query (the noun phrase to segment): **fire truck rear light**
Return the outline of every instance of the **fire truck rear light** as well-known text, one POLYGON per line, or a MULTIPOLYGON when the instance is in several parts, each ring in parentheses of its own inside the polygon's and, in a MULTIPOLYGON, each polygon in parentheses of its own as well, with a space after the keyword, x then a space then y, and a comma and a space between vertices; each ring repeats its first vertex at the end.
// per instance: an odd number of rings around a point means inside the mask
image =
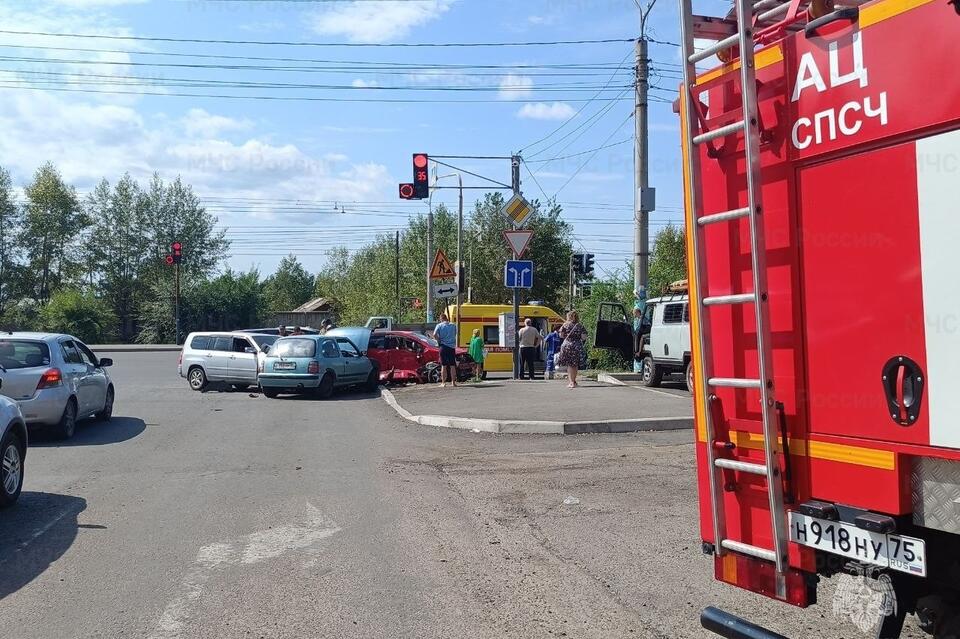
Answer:
POLYGON ((757 379, 729 378, 710 378, 708 381, 708 385, 718 387, 747 388, 760 389, 762 385, 761 381, 757 379))
POLYGON ((864 513, 855 517, 854 522, 858 528, 872 532, 883 534, 892 533, 896 531, 896 523, 894 519, 888 516, 872 513, 864 513))
POLYGON ((703 628, 728 639, 788 639, 782 635, 770 631, 731 614, 713 607, 708 607, 702 611, 700 619, 703 628))
POLYGON ((798 507, 798 511, 802 514, 813 517, 833 521, 839 521, 839 512, 835 505, 830 503, 816 500, 812 500, 803 503, 798 507))
POLYGON ((57 387, 62 384, 62 374, 60 370, 56 368, 51 368, 43 373, 38 383, 37 390, 57 387))
POLYGON ((698 224, 702 226, 713 223, 736 219, 744 217, 750 213, 750 207, 745 207, 743 208, 735 209, 719 213, 702 216, 698 218, 698 224))
POLYGON ((742 131, 744 127, 744 121, 741 120, 703 133, 694 137, 693 140, 694 144, 702 144, 718 138, 742 131))
POLYGON ((755 301, 756 297, 754 293, 748 293, 744 294, 727 295, 707 297, 703 299, 704 306, 731 304, 751 303, 755 301))
POLYGON ((733 540, 726 539, 721 542, 721 546, 726 549, 770 562, 776 562, 776 555, 774 551, 733 540))
POLYGON ((722 468, 742 472, 750 473, 764 476, 768 473, 765 465, 721 458, 715 460, 715 464, 718 468, 722 468))
POLYGON ((714 556, 715 574, 716 579, 774 599, 780 600, 799 607, 806 607, 816 602, 816 592, 805 573, 789 567, 784 574, 785 580, 785 598, 777 598, 776 593, 776 571, 774 563, 741 554, 726 553, 721 556, 714 556))

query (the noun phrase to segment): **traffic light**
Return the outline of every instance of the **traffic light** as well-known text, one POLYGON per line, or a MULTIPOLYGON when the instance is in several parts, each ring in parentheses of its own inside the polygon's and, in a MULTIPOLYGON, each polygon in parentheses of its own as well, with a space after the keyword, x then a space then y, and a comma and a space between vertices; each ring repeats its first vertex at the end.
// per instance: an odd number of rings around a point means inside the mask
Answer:
POLYGON ((171 249, 173 261, 174 264, 180 264, 182 261, 182 244, 178 241, 174 241, 171 245, 171 249))
POLYGON ((572 267, 574 272, 578 274, 583 274, 584 264, 584 254, 577 253, 573 253, 571 256, 571 261, 572 267))
POLYGON ((410 183, 399 183, 399 193, 400 199, 405 200, 409 200, 416 199, 415 194, 415 188, 414 184, 410 183))
POLYGON ((429 197, 429 182, 428 155, 423 153, 413 154, 413 180, 414 194, 413 199, 425 199, 429 197))
POLYGON ((594 259, 595 255, 587 253, 583 255, 583 265, 582 272, 584 276, 588 277, 592 277, 594 273, 594 259))
POLYGON ((173 255, 167 254, 164 258, 164 263, 168 266, 172 266, 174 263, 174 259, 173 255))

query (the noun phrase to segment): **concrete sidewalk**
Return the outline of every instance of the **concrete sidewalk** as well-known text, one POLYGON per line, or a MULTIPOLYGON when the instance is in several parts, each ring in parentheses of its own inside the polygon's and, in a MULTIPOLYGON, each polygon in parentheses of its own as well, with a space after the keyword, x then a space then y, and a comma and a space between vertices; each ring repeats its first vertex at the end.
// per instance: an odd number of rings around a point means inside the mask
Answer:
POLYGON ((693 428, 693 410, 690 396, 678 396, 646 389, 584 381, 578 389, 566 389, 566 380, 532 381, 499 380, 442 388, 435 384, 410 386, 384 391, 383 397, 403 418, 425 425, 504 433, 541 433, 566 434, 628 432, 693 428))

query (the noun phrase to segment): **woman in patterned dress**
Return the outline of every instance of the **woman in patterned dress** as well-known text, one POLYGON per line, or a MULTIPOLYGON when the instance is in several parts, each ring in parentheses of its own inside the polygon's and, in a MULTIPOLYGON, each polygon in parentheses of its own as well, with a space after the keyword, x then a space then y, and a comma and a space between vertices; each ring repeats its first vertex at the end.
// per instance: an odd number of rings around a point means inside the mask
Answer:
POLYGON ((576 388, 578 370, 585 355, 585 340, 587 336, 586 330, 579 320, 579 315, 575 310, 567 313, 567 320, 560 329, 560 336, 564 338, 559 354, 558 364, 567 368, 569 381, 568 388, 576 388))

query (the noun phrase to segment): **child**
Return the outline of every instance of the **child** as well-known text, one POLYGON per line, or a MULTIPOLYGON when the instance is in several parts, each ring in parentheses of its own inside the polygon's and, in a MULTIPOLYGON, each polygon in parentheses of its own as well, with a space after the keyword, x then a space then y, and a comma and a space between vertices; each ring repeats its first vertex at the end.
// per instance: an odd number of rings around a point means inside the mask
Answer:
POLYGON ((468 353, 475 362, 474 371, 475 380, 479 381, 483 375, 484 353, 484 345, 483 340, 480 336, 480 329, 473 329, 472 338, 468 347, 468 353))

